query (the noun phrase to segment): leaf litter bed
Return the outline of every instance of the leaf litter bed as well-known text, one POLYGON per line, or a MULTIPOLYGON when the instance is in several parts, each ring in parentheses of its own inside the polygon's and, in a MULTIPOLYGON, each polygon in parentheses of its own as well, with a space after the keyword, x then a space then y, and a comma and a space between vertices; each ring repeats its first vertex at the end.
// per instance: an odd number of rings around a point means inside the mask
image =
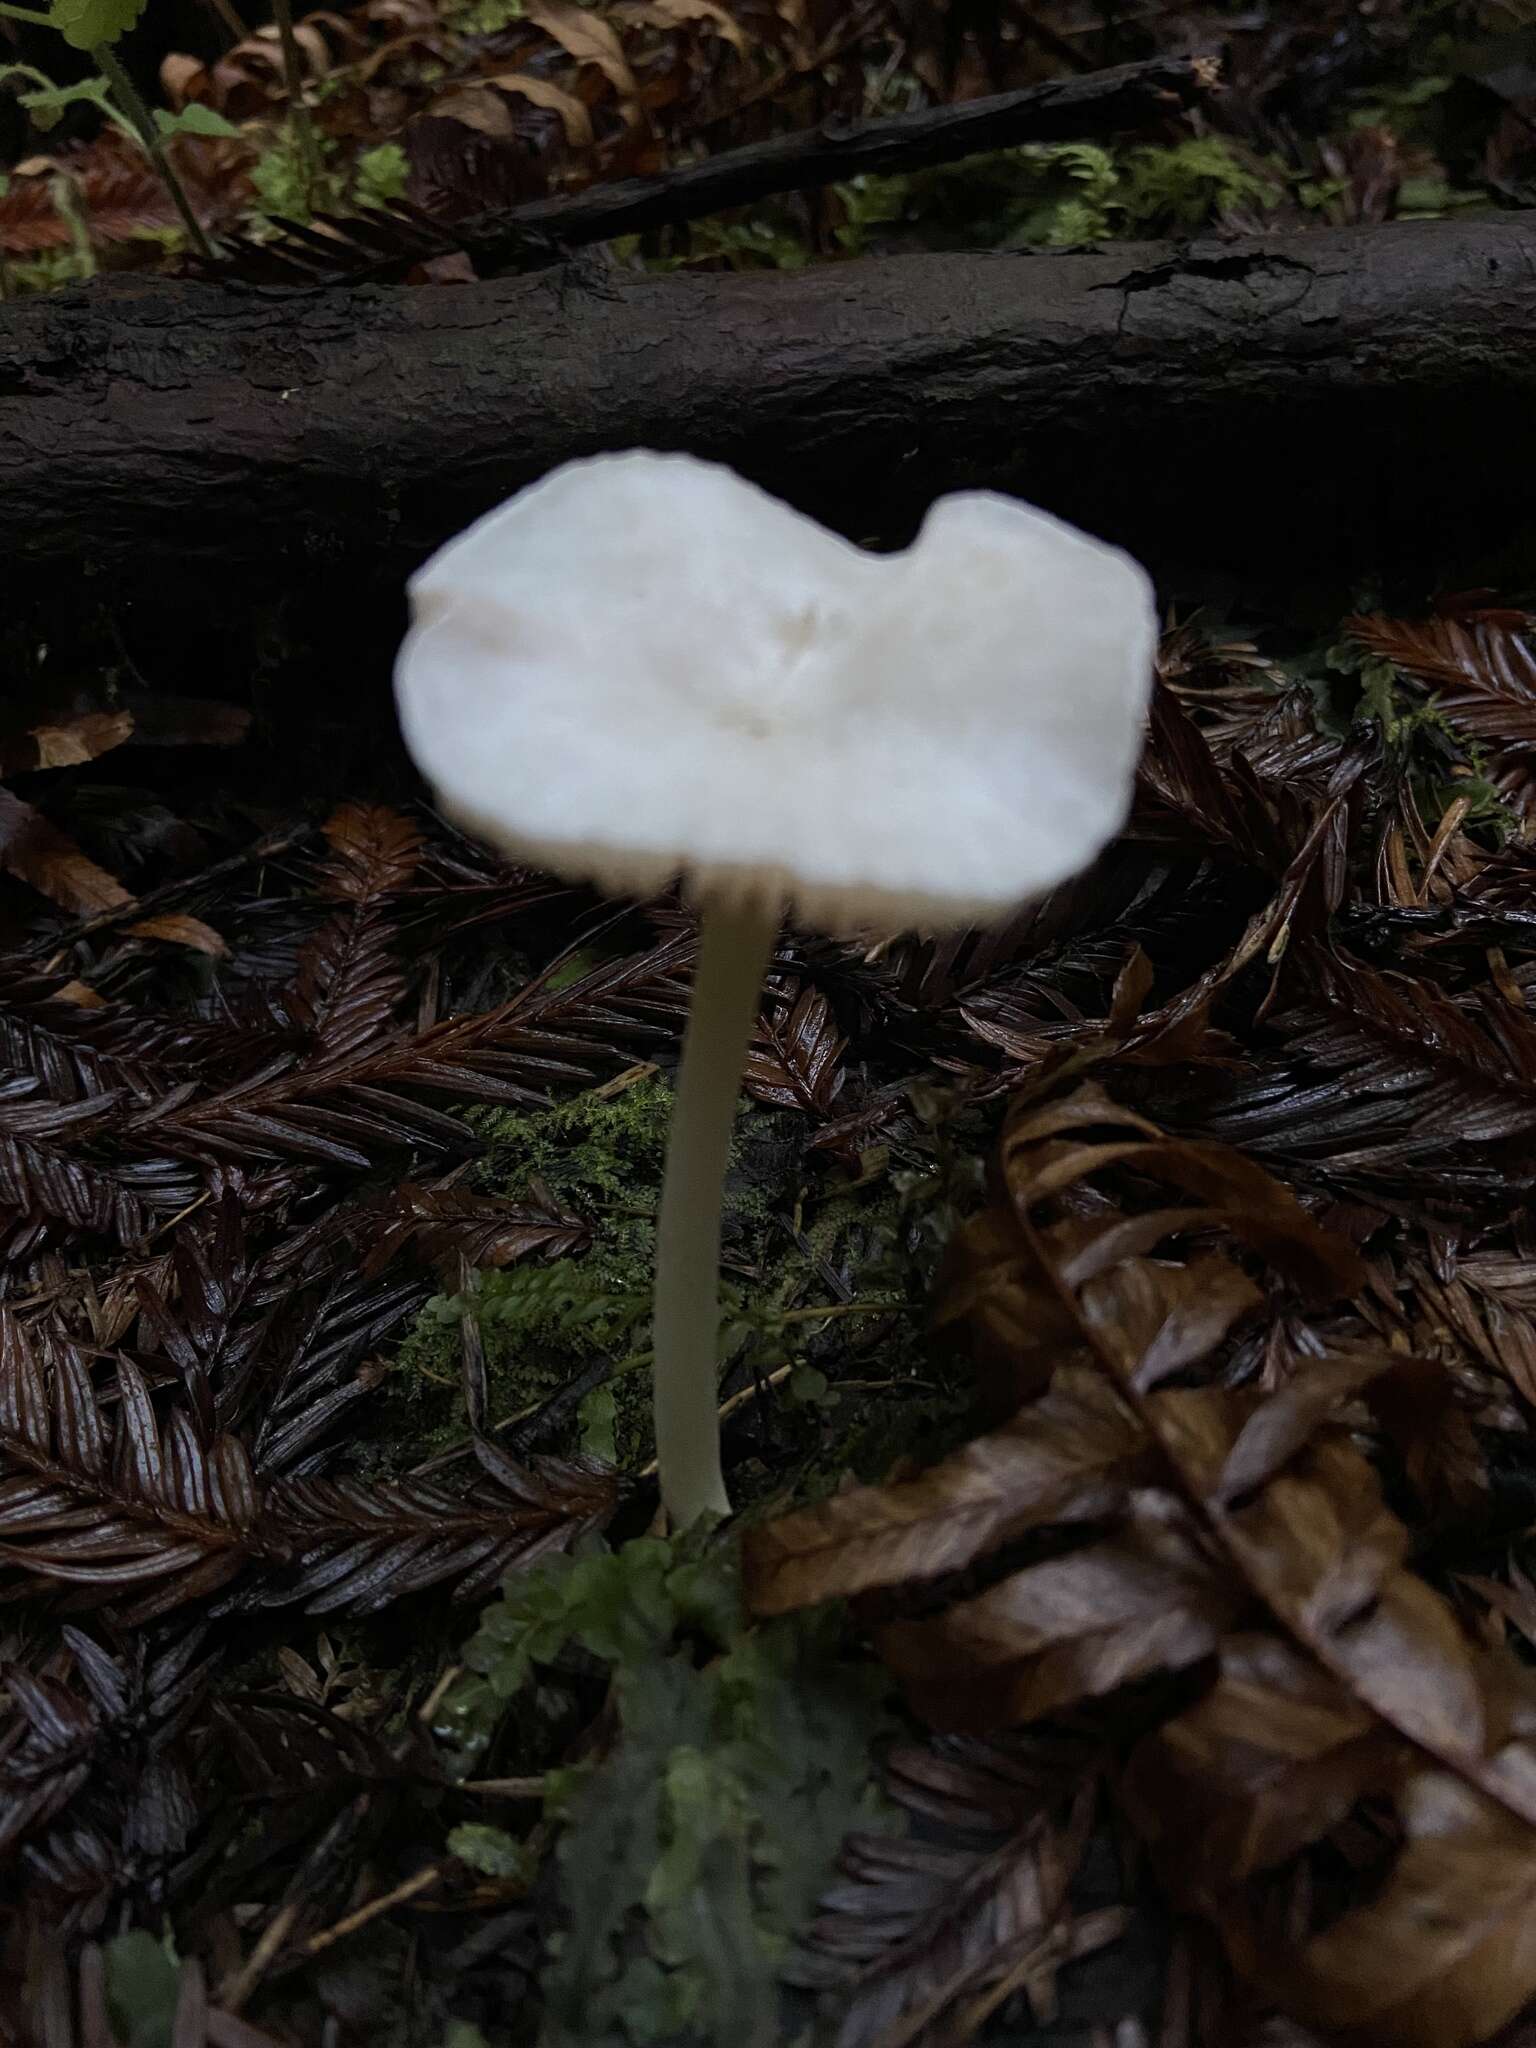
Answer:
MULTIPOLYGON (((695 932, 676 901, 617 906, 501 866, 433 820, 372 724, 322 692, 264 614, 248 712, 146 687, 109 619, 116 683, 51 682, 98 664, 16 628, 0 728, 0 2035, 43 2046, 790 2042, 888 2048, 985 2041, 1122 2048, 1522 2042, 1536 1979, 1531 1526, 1536 1294, 1526 1218, 1536 1107, 1530 769, 1536 678, 1523 586, 1307 629, 1171 626, 1132 826, 1094 871, 999 931, 859 948, 783 933, 739 1111, 728 1199, 721 1407, 738 1527, 667 1544, 656 1535, 647 1392, 652 1221, 695 932)), ((653 232, 625 263, 751 269, 909 246, 1055 247, 1119 234, 1360 224, 1530 197, 1530 122, 1496 8, 1254 8, 1219 20, 956 8, 648 5, 369 3, 298 23, 312 134, 268 30, 201 57, 138 49, 193 214, 256 261, 367 269, 389 224, 421 284, 475 274, 454 222, 773 135, 1221 44, 1223 91, 1136 139, 1029 150, 653 232)), ((89 136, 72 110, 58 142, 9 131, 0 234, 6 291, 175 261, 172 200, 115 125, 89 136)), ((180 604, 145 666, 198 681, 205 657, 180 604)), ((21 55, 52 65, 51 30, 22 29, 21 55)))
POLYGON ((0 1567, 5 1573, 4 2016, 13 2038, 49 2043, 648 2042, 1461 2043, 1490 2038, 1536 1993, 1531 1517, 1536 1298, 1525 1217, 1536 1109, 1529 761, 1536 679, 1526 614, 1476 593, 1420 619, 1362 616, 1285 660, 1197 620, 1168 630, 1132 825, 1094 870, 1000 930, 860 947, 783 933, 745 1083, 728 1198, 722 1416, 738 1525, 669 1541, 657 1535, 646 1398, 652 1217, 695 932, 675 900, 617 906, 498 864, 418 806, 391 760, 341 801, 274 804, 286 739, 207 699, 79 701, 1 733, 0 1567))

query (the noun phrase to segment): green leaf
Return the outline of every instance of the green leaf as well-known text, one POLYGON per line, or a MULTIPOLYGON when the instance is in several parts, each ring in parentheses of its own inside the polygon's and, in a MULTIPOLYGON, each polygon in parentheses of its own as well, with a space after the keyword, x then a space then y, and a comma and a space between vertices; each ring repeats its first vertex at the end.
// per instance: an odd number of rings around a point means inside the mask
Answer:
POLYGON ((86 51, 114 43, 138 22, 147 0, 53 0, 49 10, 52 24, 72 47, 86 51))
MULTIPOLYGON (((694 1558, 685 1557, 667 1574, 666 1593, 674 1611, 676 1630, 693 1633, 723 1649, 729 1647, 741 1634, 744 1625, 739 1575, 735 1568, 735 1552, 716 1546, 713 1553, 694 1558)), ((674 1541, 674 1551, 680 1550, 689 1539, 697 1541, 705 1535, 698 1523, 674 1541)))
POLYGON ((106 1944, 104 1955, 106 1996, 111 2018, 125 2048, 169 2048, 179 1994, 179 1966, 163 1944, 147 1931, 139 1930, 118 1936, 106 1944))
POLYGON ((490 1877, 530 1882, 537 1869, 537 1857, 526 1843, 519 1841, 501 1829, 490 1825, 469 1823, 457 1826, 450 1832, 447 1842, 448 1852, 470 1867, 490 1877))
POLYGON ((788 1390, 791 1399, 799 1405, 816 1407, 835 1403, 826 1375, 815 1367, 801 1364, 795 1367, 789 1377, 788 1390))
POLYGON ((616 1432, 617 1408, 612 1387, 605 1385, 595 1388, 582 1399, 579 1410, 581 1447, 584 1454, 600 1459, 609 1464, 617 1464, 616 1432))
POLYGON ((156 109, 154 116, 157 128, 163 137, 169 138, 184 134, 223 138, 239 138, 240 130, 224 116, 201 103, 193 102, 173 114, 163 109, 156 109))
POLYGON ((35 128, 41 133, 52 130, 70 105, 88 103, 97 107, 111 120, 120 123, 121 118, 111 100, 106 78, 94 76, 63 86, 56 85, 43 72, 28 64, 18 63, 0 67, 0 85, 24 79, 34 81, 34 89, 17 93, 18 102, 27 112, 35 128))

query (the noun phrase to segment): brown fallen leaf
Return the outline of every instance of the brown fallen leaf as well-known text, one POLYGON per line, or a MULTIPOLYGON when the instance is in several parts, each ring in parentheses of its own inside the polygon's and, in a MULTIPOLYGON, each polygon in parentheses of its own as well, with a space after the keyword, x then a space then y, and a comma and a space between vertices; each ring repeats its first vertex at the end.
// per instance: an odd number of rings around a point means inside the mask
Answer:
MULTIPOLYGON (((0 194, 0 252, 22 258, 70 246, 74 230, 54 201, 56 177, 66 174, 95 241, 126 243, 140 240, 145 233, 177 226, 179 217, 163 181, 138 144, 109 125, 89 144, 64 146, 56 156, 32 156, 13 166, 8 190, 0 194)), ((198 218, 208 224, 228 222, 242 209, 251 190, 246 173, 253 153, 245 139, 183 136, 170 145, 182 186, 198 218)))
MULTIPOLYGON (((33 807, 0 786, 0 867, 74 915, 90 918, 131 911, 136 899, 118 880, 96 864, 70 839, 33 807)), ((181 945, 213 957, 223 957, 228 949, 220 935, 200 919, 186 914, 172 913, 151 916, 125 927, 130 935, 181 945)))
POLYGON ((497 98, 498 94, 513 95, 560 116, 568 146, 575 151, 593 148, 595 139, 590 113, 580 98, 547 79, 519 70, 498 73, 450 92, 434 102, 433 111, 505 140, 517 133, 512 119, 497 98))
POLYGON ((1275 1942, 1265 1927, 1229 1905, 1220 1922, 1229 1952, 1240 1969, 1293 2013, 1328 2031, 1328 2039, 1365 2048, 1467 2048, 1486 2040, 1526 2005, 1536 1987, 1536 1840, 1529 1829, 1451 1772, 1421 1771, 1398 1792, 1394 1807, 1407 1836, 1382 1889, 1371 1899, 1296 1946, 1275 1942))
POLYGON ((86 984, 77 980, 69 980, 50 992, 54 999, 82 1009, 104 1009, 109 1007, 105 998, 86 984))
POLYGON ((359 1221, 365 1223, 363 1273, 370 1278, 408 1247, 425 1260, 464 1259, 472 1268, 503 1267, 531 1258, 556 1258, 576 1255, 590 1244, 590 1227, 579 1217, 567 1214, 554 1205, 517 1204, 498 1196, 452 1187, 430 1188, 406 1181, 391 1191, 359 1221))
POLYGON ((989 1550, 1043 1524, 1101 1517, 1124 1502, 1127 1488, 1145 1467, 1149 1448, 1139 1423, 1099 1374, 1069 1366, 1037 1404, 909 1482, 853 1488, 748 1533, 746 1554, 750 1595, 755 1612, 776 1615, 828 1597, 850 1597, 876 1587, 919 1582, 963 1569, 989 1550))
POLYGON ((933 1728, 990 1736, 1113 1697, 1131 1744, 1118 1795, 1175 1901, 1213 1922, 1241 1976, 1289 2013, 1358 2048, 1471 2048, 1536 1994, 1536 1685, 1508 1654, 1464 1628, 1453 1607, 1412 1568, 1413 1541, 1343 1419, 1402 1359, 1365 1341, 1298 1362, 1275 1388, 1221 1385, 1212 1364, 1265 1297, 1227 1247, 1242 1244, 1319 1301, 1366 1279, 1356 1254, 1327 1235, 1255 1164, 1217 1146, 1185 1147, 1092 1087, 1018 1105, 1004 1127, 994 1203, 958 1240, 946 1292, 951 1326, 978 1317, 986 1348, 1019 1342, 1024 1403, 1010 1421, 911 1481, 842 1495, 745 1536, 746 1594, 764 1612, 843 1592, 881 1594, 868 1613, 877 1647, 933 1728))
POLYGON ((477 273, 472 259, 461 251, 429 258, 413 267, 404 281, 412 287, 423 286, 454 285, 477 282, 477 273))
POLYGON ((88 712, 58 724, 40 724, 20 734, 0 734, 0 776, 82 764, 94 759, 123 743, 134 732, 134 720, 128 711, 88 712))
POLYGON ((357 903, 407 886, 422 855, 422 837, 418 828, 402 814, 384 805, 343 803, 329 816, 322 830, 333 855, 322 878, 325 895, 357 903))
POLYGON ((704 23, 745 56, 750 46, 741 26, 720 0, 620 0, 620 4, 610 10, 613 19, 622 26, 642 25, 668 29, 686 24, 704 23))
POLYGON ((1124 1929, 1118 1909, 1074 1921, 1068 1894, 1092 1838, 1100 1757, 1082 1743, 1010 1740, 993 1745, 960 1737, 899 1747, 886 1762, 887 1793, 921 1823, 911 1835, 854 1834, 843 1844, 837 1876, 785 1971, 789 1981, 845 2000, 836 2034, 838 2048, 933 2048, 972 2040, 993 2006, 1024 1987, 1036 2019, 1050 2019, 1056 1967, 1124 1929))
POLYGON ((228 949, 220 934, 200 919, 187 914, 169 913, 153 916, 125 927, 129 935, 180 945, 214 958, 227 957, 228 949))
POLYGON ((84 917, 124 909, 134 901, 130 891, 87 856, 33 806, 0 787, 0 868, 42 893, 65 910, 84 917))
POLYGON ((570 0, 527 0, 524 16, 580 62, 593 64, 604 74, 618 96, 626 123, 631 124, 638 119, 638 84, 621 42, 611 25, 597 13, 570 0))
POLYGON ((766 1005, 747 1056, 743 1085, 747 1093, 768 1105, 827 1115, 846 1080, 842 1057, 847 1045, 826 995, 813 987, 792 983, 766 1005))
POLYGON ((1103 1541, 1013 1573, 996 1586, 929 1619, 890 1623, 876 1632, 876 1642, 919 1716, 941 1731, 981 1734, 1020 1726, 1109 1694, 1139 1678, 1187 1668, 1212 1655, 1243 1606, 1243 1590, 1213 1571, 1197 1547, 1199 1534, 1157 1499, 1133 1508, 1125 1527, 1103 1541))
POLYGON ((1530 619, 1522 616, 1522 630, 1474 617, 1468 624, 1453 616, 1408 621, 1375 615, 1350 618, 1345 628, 1360 645, 1434 691, 1436 712, 1458 733, 1489 751, 1494 779, 1512 805, 1527 811, 1536 793, 1530 763, 1536 736, 1536 651, 1529 636, 1530 619))

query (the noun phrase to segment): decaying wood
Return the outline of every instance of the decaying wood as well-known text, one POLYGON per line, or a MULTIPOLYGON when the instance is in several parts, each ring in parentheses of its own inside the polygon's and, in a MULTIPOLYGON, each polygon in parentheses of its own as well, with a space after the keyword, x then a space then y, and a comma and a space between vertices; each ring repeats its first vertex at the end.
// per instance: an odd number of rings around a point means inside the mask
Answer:
MULTIPOLYGON (((908 173, 1006 147, 1120 134, 1154 125, 1190 106, 1217 83, 1217 65, 1207 58, 1156 58, 975 99, 869 120, 837 119, 647 175, 602 182, 576 193, 557 193, 491 216, 443 227, 415 216, 362 223, 363 256, 400 227, 403 256, 365 262, 369 276, 407 271, 417 258, 413 248, 419 224, 422 253, 456 249, 470 253, 480 276, 539 268, 578 247, 754 204, 774 196, 862 176, 908 173)), ((284 281, 284 265, 344 279, 348 267, 336 268, 347 243, 297 230, 286 245, 242 248, 236 252, 236 267, 254 265, 257 282, 284 281)), ((335 223, 344 237, 349 223, 335 223)))
POLYGON ((901 538, 938 491, 976 484, 1014 489, 1165 562, 1173 535, 1185 561, 1236 569, 1363 569, 1394 552, 1405 569, 1524 522, 1536 436, 1536 229, 1517 219, 1423 224, 1228 243, 1125 245, 1062 255, 923 255, 821 267, 793 275, 638 275, 592 258, 534 275, 476 285, 297 292, 121 279, 8 307, 0 317, 0 558, 29 565, 19 599, 84 565, 139 590, 163 570, 185 585, 200 562, 255 574, 268 591, 315 565, 339 605, 348 576, 391 578, 488 505, 566 457, 641 443, 724 459, 860 537, 901 538))

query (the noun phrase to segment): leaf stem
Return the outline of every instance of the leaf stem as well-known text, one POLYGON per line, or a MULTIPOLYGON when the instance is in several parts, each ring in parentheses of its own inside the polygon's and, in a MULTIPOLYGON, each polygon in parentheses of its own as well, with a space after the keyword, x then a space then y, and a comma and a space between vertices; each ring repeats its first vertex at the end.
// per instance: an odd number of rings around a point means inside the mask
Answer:
POLYGON ((0 0, 0 17, 16 20, 27 24, 48 27, 54 26, 52 18, 47 12, 13 4, 11 0, 0 0))
POLYGON ((303 98, 304 86, 302 56, 296 37, 291 0, 272 0, 273 19, 277 26, 289 107, 289 117, 298 153, 302 183, 303 209, 307 220, 314 210, 320 167, 318 140, 310 112, 303 98))
POLYGON ((98 267, 85 211, 77 183, 70 173, 59 169, 50 178, 49 190, 55 209, 68 228, 80 276, 87 279, 96 276, 98 267))
POLYGON ((170 161, 152 116, 123 65, 109 45, 100 44, 93 49, 92 56, 104 74, 172 198, 193 247, 204 260, 211 261, 213 252, 202 226, 170 161))

